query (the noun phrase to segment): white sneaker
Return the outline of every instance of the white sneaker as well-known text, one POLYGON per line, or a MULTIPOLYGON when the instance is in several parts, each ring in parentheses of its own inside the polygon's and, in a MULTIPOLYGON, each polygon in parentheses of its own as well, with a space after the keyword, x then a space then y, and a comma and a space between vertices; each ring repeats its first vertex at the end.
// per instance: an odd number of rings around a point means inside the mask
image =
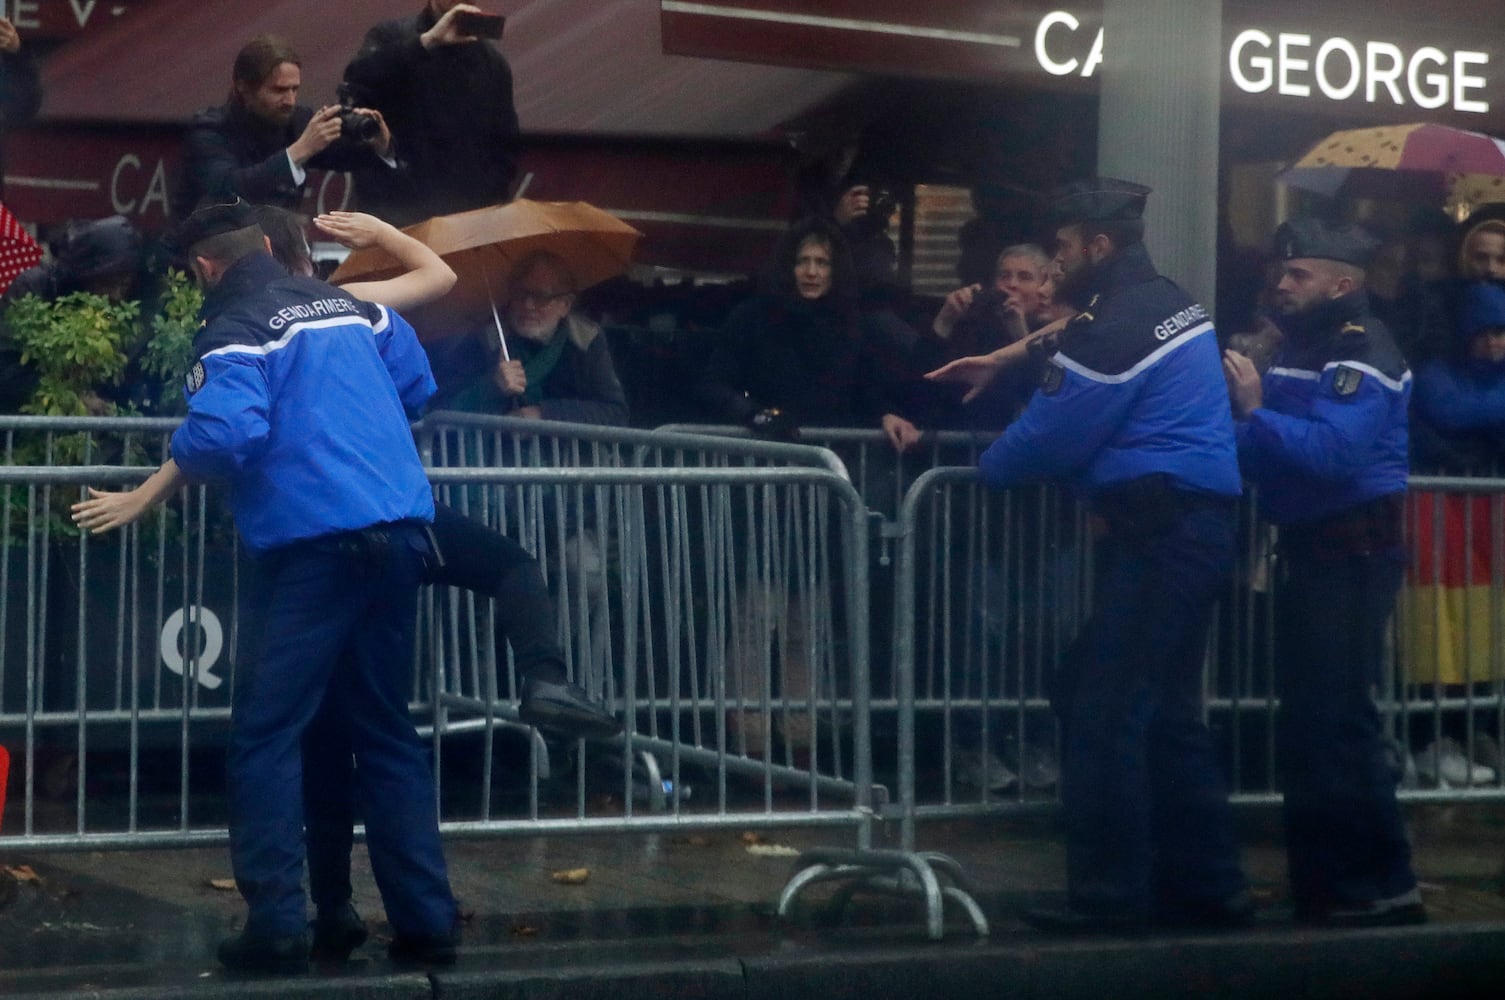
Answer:
POLYGON ((954 750, 953 755, 953 773, 958 784, 976 788, 984 788, 991 792, 1004 791, 1018 783, 1018 777, 991 751, 954 750))
POLYGON ((1469 787, 1494 783, 1497 774, 1493 768, 1471 762, 1464 754, 1460 745, 1452 738, 1443 738, 1426 747, 1416 757, 1417 776, 1424 781, 1442 787, 1469 787))

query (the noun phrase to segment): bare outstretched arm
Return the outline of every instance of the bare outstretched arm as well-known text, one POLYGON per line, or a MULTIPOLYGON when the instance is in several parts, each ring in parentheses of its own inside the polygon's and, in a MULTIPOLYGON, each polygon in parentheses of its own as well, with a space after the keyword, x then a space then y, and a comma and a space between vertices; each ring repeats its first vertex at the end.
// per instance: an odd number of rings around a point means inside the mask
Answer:
POLYGON ((452 288, 456 280, 455 271, 429 247, 386 222, 364 213, 350 212, 329 212, 315 218, 314 225, 345 246, 356 249, 374 246, 388 253, 405 269, 405 273, 385 280, 353 282, 342 286, 345 291, 358 298, 385 305, 400 312, 440 298, 452 288))

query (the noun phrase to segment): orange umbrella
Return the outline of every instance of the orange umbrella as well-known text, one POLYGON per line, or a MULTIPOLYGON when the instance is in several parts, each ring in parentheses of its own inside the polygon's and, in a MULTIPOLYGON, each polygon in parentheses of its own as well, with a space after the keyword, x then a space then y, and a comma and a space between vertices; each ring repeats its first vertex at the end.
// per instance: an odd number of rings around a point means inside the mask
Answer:
MULTIPOLYGON (((580 290, 627 271, 642 233, 611 215, 585 202, 542 202, 520 199, 508 203, 429 219, 402 230, 437 252, 457 273, 457 283, 447 296, 409 316, 424 335, 437 336, 458 331, 492 315, 493 306, 505 299, 507 279, 514 265, 534 252, 547 251, 563 259, 580 290)), ((402 272, 397 262, 378 248, 365 248, 351 253, 330 279, 337 284, 354 280, 380 280, 402 272)))

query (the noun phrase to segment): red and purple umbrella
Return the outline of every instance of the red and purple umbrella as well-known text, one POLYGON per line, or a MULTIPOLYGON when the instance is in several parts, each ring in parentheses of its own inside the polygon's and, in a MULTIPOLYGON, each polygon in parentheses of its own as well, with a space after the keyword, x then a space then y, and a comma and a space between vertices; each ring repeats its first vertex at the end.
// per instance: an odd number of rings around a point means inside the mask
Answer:
POLYGON ((1470 202, 1505 201, 1505 142, 1484 134, 1438 124, 1418 123, 1337 131, 1320 141, 1277 178, 1287 184, 1328 196, 1344 195, 1356 197, 1457 196, 1467 190, 1470 202))

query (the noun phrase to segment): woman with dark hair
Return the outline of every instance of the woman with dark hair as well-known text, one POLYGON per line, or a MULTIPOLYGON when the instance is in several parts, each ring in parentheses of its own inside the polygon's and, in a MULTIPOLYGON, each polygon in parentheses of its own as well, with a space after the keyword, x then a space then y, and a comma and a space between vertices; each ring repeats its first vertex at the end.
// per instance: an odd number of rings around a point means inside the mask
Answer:
POLYGON ((901 453, 919 441, 919 430, 897 412, 900 346, 865 320, 858 304, 859 290, 847 242, 833 223, 813 217, 793 225, 783 237, 761 279, 759 294, 732 309, 716 342, 695 395, 714 417, 748 425, 758 435, 789 440, 797 438, 799 426, 860 427, 879 421, 892 445, 901 453))

